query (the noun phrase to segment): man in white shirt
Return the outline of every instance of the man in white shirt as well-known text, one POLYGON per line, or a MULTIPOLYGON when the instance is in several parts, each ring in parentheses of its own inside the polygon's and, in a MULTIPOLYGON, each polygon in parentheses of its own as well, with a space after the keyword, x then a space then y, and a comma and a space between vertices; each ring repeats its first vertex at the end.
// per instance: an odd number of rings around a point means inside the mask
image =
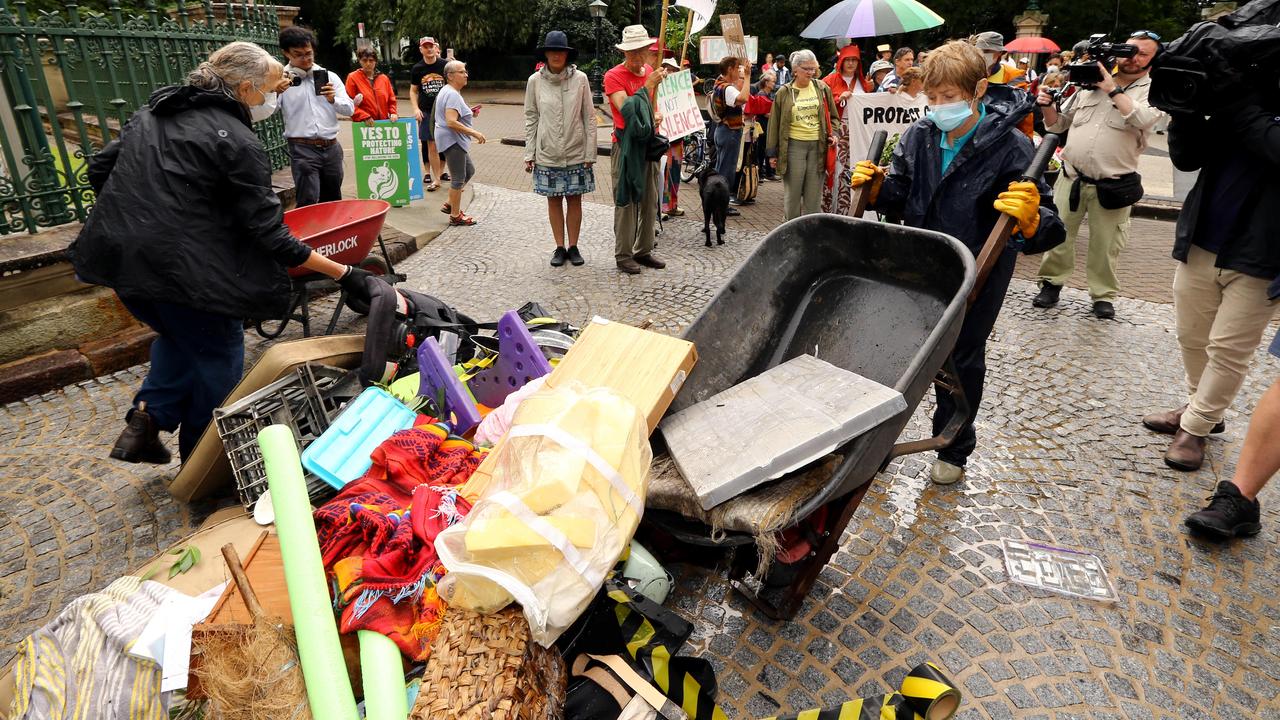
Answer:
POLYGON ((343 152, 337 140, 339 115, 349 117, 355 108, 339 76, 314 64, 314 35, 308 30, 295 26, 281 30, 279 44, 288 62, 286 77, 292 77, 292 84, 281 95, 281 105, 298 207, 341 199, 341 188, 343 177, 343 152))

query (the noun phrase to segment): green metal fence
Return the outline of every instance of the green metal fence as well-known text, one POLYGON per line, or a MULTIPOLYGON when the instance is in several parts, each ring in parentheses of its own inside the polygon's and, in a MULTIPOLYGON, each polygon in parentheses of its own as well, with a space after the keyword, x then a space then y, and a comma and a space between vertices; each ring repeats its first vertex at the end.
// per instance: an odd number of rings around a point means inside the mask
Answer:
MULTIPOLYGON (((164 11, 148 0, 141 15, 124 14, 117 0, 110 0, 106 14, 82 13, 74 0, 67 1, 63 13, 30 13, 24 0, 0 0, 0 175, 0 235, 23 232, 85 219, 94 199, 86 176, 87 160, 110 140, 157 87, 178 83, 216 48, 235 40, 253 41, 278 56, 279 23, 275 6, 204 2, 164 11)), ((277 170, 288 163, 279 114, 255 127, 277 170)))

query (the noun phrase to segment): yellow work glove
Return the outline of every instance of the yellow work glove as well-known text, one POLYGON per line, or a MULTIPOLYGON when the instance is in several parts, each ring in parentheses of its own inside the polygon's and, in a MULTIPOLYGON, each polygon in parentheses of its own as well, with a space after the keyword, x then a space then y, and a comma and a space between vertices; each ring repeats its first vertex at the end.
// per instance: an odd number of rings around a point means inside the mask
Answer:
POLYGON ((857 188, 869 183, 869 201, 873 204, 876 200, 885 176, 885 171, 872 161, 862 160, 856 164, 852 174, 851 181, 852 187, 857 188))
POLYGON ((1017 220, 1018 229, 1024 238, 1030 238, 1036 234, 1039 222, 1039 214, 1040 194, 1034 182, 1016 181, 1010 183, 1007 190, 999 194, 994 204, 995 209, 1017 220))

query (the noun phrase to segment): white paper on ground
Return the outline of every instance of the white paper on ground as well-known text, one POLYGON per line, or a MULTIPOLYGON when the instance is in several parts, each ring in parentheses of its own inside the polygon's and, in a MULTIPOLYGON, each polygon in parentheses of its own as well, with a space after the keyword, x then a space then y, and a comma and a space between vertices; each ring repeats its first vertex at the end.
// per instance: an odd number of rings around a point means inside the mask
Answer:
POLYGON ((128 654, 133 657, 154 662, 162 667, 161 693, 186 688, 188 680, 191 648, 192 626, 208 617, 227 585, 226 581, 194 597, 175 593, 161 605, 130 648, 128 654))
POLYGON ((660 425, 671 457, 679 471, 697 495, 701 506, 708 510, 763 483, 782 476, 820 458, 906 409, 905 398, 893 389, 809 355, 801 355, 664 419, 660 425))

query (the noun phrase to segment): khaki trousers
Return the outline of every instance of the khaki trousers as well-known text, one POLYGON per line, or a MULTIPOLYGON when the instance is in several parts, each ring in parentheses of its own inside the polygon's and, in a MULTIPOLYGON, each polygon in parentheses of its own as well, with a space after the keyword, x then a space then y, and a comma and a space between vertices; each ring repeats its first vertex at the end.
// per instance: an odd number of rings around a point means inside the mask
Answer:
POLYGON ((784 193, 784 220, 789 220, 802 215, 817 213, 821 206, 826 166, 826 151, 819 148, 820 141, 805 141, 789 140, 786 173, 783 177, 784 193))
POLYGON ((1070 192, 1072 183, 1063 172, 1055 184, 1054 199, 1058 212, 1066 227, 1066 238, 1064 242, 1044 254, 1039 270, 1039 281, 1064 286, 1074 271, 1076 242, 1080 226, 1087 213, 1089 226, 1089 233, 1086 275, 1090 296, 1093 301, 1113 302, 1117 296, 1119 288, 1115 270, 1119 255, 1127 243, 1130 224, 1130 207, 1113 210, 1104 209, 1098 202, 1096 187, 1090 183, 1082 183, 1079 207, 1075 212, 1070 210, 1070 192))
POLYGON ((1276 309, 1276 304, 1267 300, 1267 280, 1215 267, 1216 254, 1192 245, 1186 263, 1179 263, 1174 276, 1174 296, 1177 336, 1181 349, 1189 392, 1188 410, 1182 415, 1181 428, 1190 434, 1202 437, 1208 436, 1213 426, 1221 420, 1242 386, 1251 360, 1276 309))
MULTIPOLYGON (((647 162, 645 173, 645 188, 643 200, 621 207, 614 205, 615 261, 621 261, 649 254, 653 248, 661 180, 658 162, 647 162)), ((611 154, 611 169, 612 187, 616 188, 619 180, 620 158, 620 144, 614 143, 611 154)))

